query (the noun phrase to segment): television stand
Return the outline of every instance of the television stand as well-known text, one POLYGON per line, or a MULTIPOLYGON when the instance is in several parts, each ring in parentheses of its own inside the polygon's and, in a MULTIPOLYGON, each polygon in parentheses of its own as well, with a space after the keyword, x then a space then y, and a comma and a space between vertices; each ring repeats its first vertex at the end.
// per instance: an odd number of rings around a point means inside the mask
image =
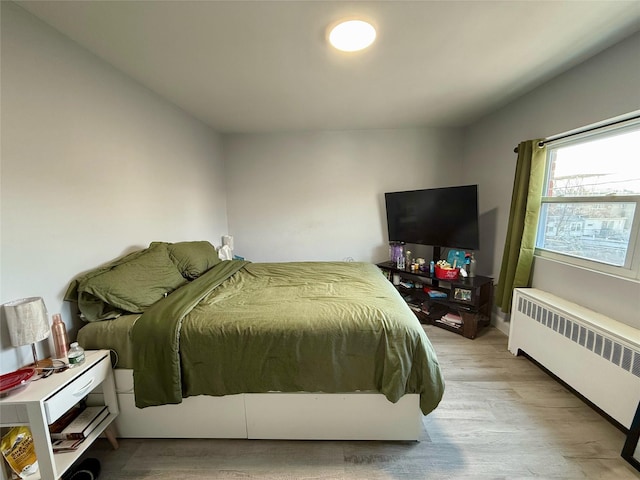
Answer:
POLYGON ((470 339, 474 339, 482 328, 489 325, 491 316, 493 297, 493 278, 484 276, 462 277, 456 280, 442 280, 421 271, 413 272, 407 269, 398 269, 393 262, 388 261, 377 264, 391 282, 394 274, 400 275, 401 285, 395 286, 417 317, 421 323, 434 325, 452 331, 470 339), (460 318, 460 324, 447 321, 446 314, 452 314, 460 318), (432 297, 425 291, 424 287, 440 293, 441 297, 432 297))

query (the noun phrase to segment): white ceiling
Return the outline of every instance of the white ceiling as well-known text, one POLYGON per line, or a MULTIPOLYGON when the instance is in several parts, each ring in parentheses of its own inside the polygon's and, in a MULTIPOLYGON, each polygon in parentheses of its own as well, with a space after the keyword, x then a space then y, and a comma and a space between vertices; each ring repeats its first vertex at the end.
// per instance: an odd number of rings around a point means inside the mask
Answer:
POLYGON ((464 126, 640 29, 640 1, 180 1, 82 1, 17 1, 19 5, 152 90, 221 132, 260 132, 327 129, 393 128, 420 126, 464 126), (334 50, 325 42, 327 27, 343 17, 361 16, 372 21, 378 29, 377 41, 365 51, 348 54, 334 50))

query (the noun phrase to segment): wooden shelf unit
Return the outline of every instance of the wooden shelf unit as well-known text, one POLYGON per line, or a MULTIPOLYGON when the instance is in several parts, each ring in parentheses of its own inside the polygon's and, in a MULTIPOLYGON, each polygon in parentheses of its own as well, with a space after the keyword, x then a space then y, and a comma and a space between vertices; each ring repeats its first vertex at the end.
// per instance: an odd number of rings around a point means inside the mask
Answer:
POLYGON ((390 261, 377 264, 391 282, 394 274, 399 274, 402 281, 418 282, 424 286, 447 293, 445 298, 432 298, 421 288, 407 288, 401 285, 395 286, 422 323, 435 325, 472 339, 476 337, 481 328, 489 325, 491 316, 493 297, 493 278, 484 276, 467 277, 454 280, 441 280, 425 272, 399 269, 390 261), (439 321, 447 312, 455 313, 461 316, 463 323, 459 328, 439 321))

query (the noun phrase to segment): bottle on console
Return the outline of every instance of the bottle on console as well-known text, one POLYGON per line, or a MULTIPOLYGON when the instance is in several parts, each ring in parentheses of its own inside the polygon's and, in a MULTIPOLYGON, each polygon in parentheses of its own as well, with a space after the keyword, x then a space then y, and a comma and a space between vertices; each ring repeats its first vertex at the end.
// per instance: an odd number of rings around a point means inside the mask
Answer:
POLYGON ((469 266, 468 271, 469 277, 475 277, 476 275, 476 269, 477 265, 476 264, 476 260, 474 256, 474 254, 472 251, 469 261, 469 266))

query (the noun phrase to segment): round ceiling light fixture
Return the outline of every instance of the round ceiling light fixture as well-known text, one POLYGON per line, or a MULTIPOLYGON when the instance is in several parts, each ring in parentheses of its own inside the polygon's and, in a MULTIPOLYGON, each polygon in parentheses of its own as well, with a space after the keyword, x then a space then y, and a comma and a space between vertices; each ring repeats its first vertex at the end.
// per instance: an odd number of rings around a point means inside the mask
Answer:
POLYGON ((350 20, 339 23, 330 30, 329 37, 329 41, 333 47, 341 51, 350 52, 358 51, 366 48, 374 42, 376 37, 376 30, 370 23, 360 20, 350 20))

